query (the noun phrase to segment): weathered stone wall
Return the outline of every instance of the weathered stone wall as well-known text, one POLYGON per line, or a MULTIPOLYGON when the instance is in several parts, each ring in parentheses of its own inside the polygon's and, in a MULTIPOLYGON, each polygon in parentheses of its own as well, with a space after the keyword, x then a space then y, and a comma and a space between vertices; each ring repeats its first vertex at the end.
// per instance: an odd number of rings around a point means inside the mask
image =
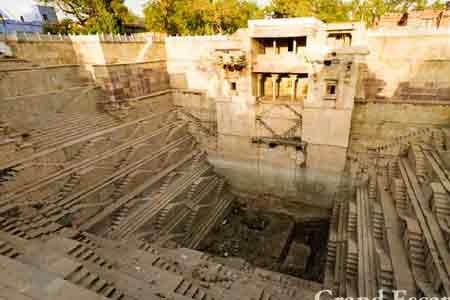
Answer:
POLYGON ((380 145, 390 145, 394 153, 398 150, 395 145, 399 144, 395 137, 405 137, 422 128, 442 128, 450 125, 450 76, 450 47, 448 41, 450 37, 449 31, 424 29, 394 29, 368 32, 368 45, 371 53, 367 58, 367 65, 361 76, 357 93, 357 101, 352 117, 352 125, 350 146, 352 151, 361 152, 367 151, 367 147, 376 147, 380 145))
POLYGON ((37 64, 50 65, 79 64, 81 61, 75 49, 70 41, 57 41, 51 42, 29 41, 11 41, 7 43, 11 48, 15 56, 25 59, 37 64))
POLYGON ((32 34, 18 33, 0 37, 11 47, 15 56, 25 59, 37 64, 49 65, 72 64, 101 64, 124 63, 131 63, 157 59, 165 59, 165 55, 164 36, 152 34, 142 36, 96 35, 65 36, 55 35, 32 34))
POLYGON ((165 54, 165 47, 164 42, 160 41, 152 41, 144 42, 129 42, 125 43, 111 42, 102 42, 101 45, 102 51, 105 58, 105 62, 108 64, 123 63, 132 63, 159 59, 164 60, 166 55, 165 54))
POLYGON ((0 70, 0 98, 6 98, 26 95, 47 93, 51 91, 56 91, 74 87, 82 86, 93 83, 91 76, 84 68, 77 65, 63 65, 59 66, 32 68, 28 67, 20 68, 16 68, 9 70, 0 70))
POLYGON ((376 102, 356 103, 352 117, 352 125, 350 147, 353 152, 365 152, 368 147, 373 147, 380 144, 397 144, 400 143, 394 139, 397 137, 409 136, 412 132, 427 128, 441 128, 450 126, 450 105, 411 104, 405 103, 384 103, 376 102))
POLYGON ((0 104, 0 120, 7 121, 14 128, 19 131, 22 126, 26 126, 31 123, 47 123, 46 114, 63 113, 93 113, 97 111, 97 100, 102 97, 102 92, 98 88, 92 87, 78 87, 70 88, 58 91, 51 91, 44 93, 5 98, 1 99, 0 104))
POLYGON ((109 97, 113 100, 119 100, 138 97, 159 91, 169 89, 169 79, 166 70, 165 60, 156 60, 153 61, 123 64, 115 64, 93 65, 92 68, 96 83, 100 85, 109 97))
POLYGON ((357 98, 368 99, 412 101, 416 100, 430 102, 435 101, 446 101, 450 103, 450 79, 448 75, 450 71, 450 47, 448 43, 450 33, 446 30, 416 29, 398 29, 394 30, 368 32, 368 43, 370 54, 367 59, 367 68, 361 82, 360 92, 357 98))

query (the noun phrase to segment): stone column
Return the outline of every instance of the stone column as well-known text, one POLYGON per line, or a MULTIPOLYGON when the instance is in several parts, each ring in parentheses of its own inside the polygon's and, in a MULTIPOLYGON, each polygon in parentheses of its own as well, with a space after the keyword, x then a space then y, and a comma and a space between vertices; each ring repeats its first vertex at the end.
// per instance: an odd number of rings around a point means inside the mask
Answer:
POLYGON ((273 41, 273 53, 274 55, 278 54, 277 51, 277 44, 275 38, 273 41))
POLYGON ((293 44, 293 53, 296 54, 297 54, 297 41, 294 37, 293 44))
POLYGON ((296 85, 297 91, 299 93, 300 99, 302 96, 303 81, 302 78, 298 78, 297 83, 297 87, 296 85))
POLYGON ((291 100, 294 101, 295 101, 296 97, 296 93, 297 89, 296 87, 297 79, 298 75, 296 74, 290 74, 289 77, 291 81, 291 100))
POLYGON ((256 96, 259 98, 264 96, 264 89, 263 74, 259 73, 256 74, 257 86, 257 91, 256 96))
POLYGON ((278 74, 271 74, 272 84, 272 91, 273 101, 277 100, 276 99, 279 95, 279 79, 280 75, 278 74))

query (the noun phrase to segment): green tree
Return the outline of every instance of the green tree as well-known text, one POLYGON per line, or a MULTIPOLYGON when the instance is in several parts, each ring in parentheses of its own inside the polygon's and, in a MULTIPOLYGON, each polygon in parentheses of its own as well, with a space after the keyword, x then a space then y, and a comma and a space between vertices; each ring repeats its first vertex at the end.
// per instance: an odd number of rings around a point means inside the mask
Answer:
POLYGON ((234 32, 239 28, 246 27, 248 19, 262 17, 262 13, 254 2, 241 0, 218 0, 214 1, 206 0, 152 0, 147 3, 144 11, 146 27, 151 31, 165 32, 171 35, 191 35, 220 34, 218 33, 229 34, 234 32))
POLYGON ((128 22, 133 22, 137 18, 132 14, 130 13, 123 0, 41 0, 41 2, 53 4, 69 17, 72 18, 77 25, 70 26, 72 32, 91 33, 101 32, 104 33, 123 33, 124 29, 124 24, 128 22))
POLYGON ((345 21, 349 20, 349 16, 351 5, 347 4, 341 0, 272 0, 270 4, 265 9, 265 13, 275 18, 298 17, 303 17, 314 16, 325 22, 332 22, 345 21))
POLYGON ((304 17, 311 16, 314 15, 313 11, 313 7, 311 1, 305 0, 272 0, 270 4, 265 8, 265 13, 269 15, 274 18, 304 17))

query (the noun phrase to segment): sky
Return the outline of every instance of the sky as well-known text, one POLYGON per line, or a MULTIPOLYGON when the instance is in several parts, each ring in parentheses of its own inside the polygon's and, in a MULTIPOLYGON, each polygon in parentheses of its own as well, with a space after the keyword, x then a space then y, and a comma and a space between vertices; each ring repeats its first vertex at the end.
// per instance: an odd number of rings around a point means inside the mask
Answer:
MULTIPOLYGON (((35 1, 31 0, 0 0, 0 9, 4 9, 16 18, 21 16, 25 16, 25 17, 31 14, 31 4, 35 1)), ((125 0, 125 2, 130 9, 136 14, 140 16, 144 15, 142 12, 143 6, 148 0, 125 0)), ((258 4, 262 6, 268 3, 271 0, 256 0, 258 4)))
POLYGON ((0 0, 0 8, 6 10, 6 12, 10 14, 14 17, 17 18, 21 16, 27 16, 32 13, 31 12, 31 3, 34 3, 30 0, 0 0))

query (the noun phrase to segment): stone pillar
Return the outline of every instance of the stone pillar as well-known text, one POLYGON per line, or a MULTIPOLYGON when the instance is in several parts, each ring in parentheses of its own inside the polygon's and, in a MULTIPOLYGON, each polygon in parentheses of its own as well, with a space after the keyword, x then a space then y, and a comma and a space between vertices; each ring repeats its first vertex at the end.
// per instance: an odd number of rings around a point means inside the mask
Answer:
POLYGON ((303 81, 302 78, 298 78, 297 83, 297 87, 296 85, 297 91, 298 92, 300 99, 302 96, 303 81))
POLYGON ((275 38, 273 41, 273 53, 274 55, 278 54, 277 51, 277 44, 275 38))
POLYGON ((272 97, 274 101, 278 98, 279 94, 279 79, 280 75, 278 74, 271 74, 272 84, 272 97))
POLYGON ((289 78, 291 81, 291 100, 294 101, 295 101, 296 97, 296 93, 297 89, 296 87, 297 79, 298 75, 296 74, 291 74, 290 73, 289 78))
POLYGON ((257 87, 257 91, 256 96, 259 98, 264 96, 264 89, 263 74, 259 73, 256 74, 257 87))
POLYGON ((294 37, 293 44, 293 53, 296 54, 297 54, 297 41, 294 37))

